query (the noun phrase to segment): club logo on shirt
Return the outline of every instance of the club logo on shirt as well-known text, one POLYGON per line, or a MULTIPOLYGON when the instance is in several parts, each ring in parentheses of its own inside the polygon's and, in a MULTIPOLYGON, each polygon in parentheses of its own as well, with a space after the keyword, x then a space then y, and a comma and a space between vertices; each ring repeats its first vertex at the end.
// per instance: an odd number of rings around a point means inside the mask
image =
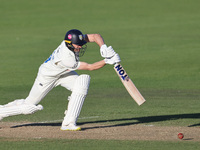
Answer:
POLYGON ((71 68, 73 69, 77 68, 78 64, 78 63, 77 61, 75 65, 74 63, 74 66, 71 68))

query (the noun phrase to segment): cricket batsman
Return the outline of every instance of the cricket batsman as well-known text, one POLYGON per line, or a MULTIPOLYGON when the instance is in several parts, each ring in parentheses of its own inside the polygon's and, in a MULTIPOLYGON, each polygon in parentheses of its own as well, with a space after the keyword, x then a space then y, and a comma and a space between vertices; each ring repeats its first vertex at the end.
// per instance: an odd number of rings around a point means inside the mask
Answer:
POLYGON ((61 130, 65 130, 76 131, 81 129, 76 123, 82 108, 85 99, 88 92, 90 81, 90 75, 84 74, 78 75, 74 70, 96 70, 101 68, 108 64, 112 65, 121 61, 119 56, 113 49, 110 45, 108 48, 100 34, 82 34, 82 32, 76 29, 72 29, 67 32, 64 39, 61 43, 53 52, 50 56, 39 68, 37 76, 30 92, 26 99, 18 99, 4 105, 0 105, 0 120, 6 117, 23 114, 32 114, 38 111, 43 109, 43 106, 38 103, 55 87, 59 85, 71 91, 71 95, 68 98, 69 101, 67 110, 65 112, 65 116, 61 126, 61 130), (91 64, 85 62, 79 61, 79 57, 83 56, 84 53, 87 47, 87 42, 95 42, 100 48, 100 54, 104 59, 91 64))

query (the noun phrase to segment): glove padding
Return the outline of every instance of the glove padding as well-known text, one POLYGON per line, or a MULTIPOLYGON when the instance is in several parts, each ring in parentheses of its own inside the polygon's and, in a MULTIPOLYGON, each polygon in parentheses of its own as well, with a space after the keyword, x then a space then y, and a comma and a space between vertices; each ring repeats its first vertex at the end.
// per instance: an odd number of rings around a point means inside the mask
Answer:
POLYGON ((116 53, 113 57, 104 59, 105 63, 108 64, 112 65, 116 63, 119 63, 121 61, 119 55, 116 53))
POLYGON ((105 43, 104 45, 101 46, 100 50, 101 56, 105 58, 109 58, 113 57, 116 53, 112 47, 112 46, 107 47, 105 43))

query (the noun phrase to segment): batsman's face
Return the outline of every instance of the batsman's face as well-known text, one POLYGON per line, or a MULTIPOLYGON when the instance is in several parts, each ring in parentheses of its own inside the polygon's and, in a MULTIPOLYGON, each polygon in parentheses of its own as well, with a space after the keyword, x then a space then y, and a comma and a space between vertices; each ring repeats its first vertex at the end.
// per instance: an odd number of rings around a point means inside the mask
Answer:
POLYGON ((71 45, 75 48, 74 49, 75 54, 79 57, 83 56, 87 47, 87 45, 80 46, 80 45, 73 44, 71 45))
POLYGON ((83 47, 75 44, 72 44, 74 48, 74 52, 80 52, 80 49, 83 47))

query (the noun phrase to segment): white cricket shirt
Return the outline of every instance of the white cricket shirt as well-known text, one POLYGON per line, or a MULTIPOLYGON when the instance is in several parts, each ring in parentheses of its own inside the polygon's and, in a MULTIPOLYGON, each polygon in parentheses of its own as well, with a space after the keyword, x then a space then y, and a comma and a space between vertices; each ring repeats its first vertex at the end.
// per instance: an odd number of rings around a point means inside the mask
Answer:
POLYGON ((62 75, 71 71, 77 70, 80 65, 80 64, 79 60, 77 60, 74 53, 70 50, 66 46, 64 41, 62 41, 62 43, 57 47, 49 58, 40 66, 39 71, 40 74, 51 77, 54 77, 62 75))

